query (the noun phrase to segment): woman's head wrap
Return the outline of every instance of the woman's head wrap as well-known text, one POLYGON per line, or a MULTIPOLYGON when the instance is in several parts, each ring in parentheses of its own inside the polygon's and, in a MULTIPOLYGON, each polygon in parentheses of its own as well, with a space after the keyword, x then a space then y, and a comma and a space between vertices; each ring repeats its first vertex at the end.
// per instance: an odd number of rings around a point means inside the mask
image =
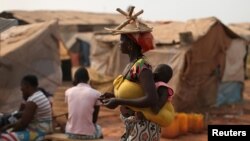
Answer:
POLYGON ((119 34, 123 34, 127 35, 127 36, 141 47, 143 53, 150 50, 154 48, 153 43, 153 35, 151 34, 152 30, 152 28, 147 26, 146 24, 141 21, 140 21, 136 18, 141 14, 143 13, 143 10, 140 11, 134 14, 133 15, 134 8, 135 7, 131 6, 128 11, 128 13, 118 8, 117 7, 117 11, 121 13, 122 15, 126 16, 127 20, 122 23, 116 27, 112 29, 110 28, 104 28, 109 31, 113 34, 115 35, 119 34))
POLYGON ((131 34, 126 34, 127 36, 142 48, 142 53, 146 52, 154 48, 153 43, 153 37, 151 33, 149 32, 144 32, 146 33, 131 34))

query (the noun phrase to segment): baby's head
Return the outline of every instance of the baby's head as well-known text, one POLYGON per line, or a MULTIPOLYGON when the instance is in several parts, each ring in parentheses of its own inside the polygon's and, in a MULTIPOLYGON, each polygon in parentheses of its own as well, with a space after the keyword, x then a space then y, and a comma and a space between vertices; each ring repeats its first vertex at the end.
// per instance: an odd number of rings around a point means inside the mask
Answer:
POLYGON ((168 83, 171 78, 172 78, 173 72, 172 68, 168 65, 166 64, 159 64, 155 69, 154 74, 154 78, 155 82, 162 81, 166 83, 168 83))

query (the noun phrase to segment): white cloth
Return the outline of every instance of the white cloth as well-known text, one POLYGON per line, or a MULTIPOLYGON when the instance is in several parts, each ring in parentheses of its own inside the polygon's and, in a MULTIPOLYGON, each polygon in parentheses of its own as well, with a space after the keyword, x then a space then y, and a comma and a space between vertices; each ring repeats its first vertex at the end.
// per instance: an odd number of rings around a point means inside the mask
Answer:
POLYGON ((65 99, 68 104, 68 120, 66 126, 66 133, 76 134, 85 135, 94 135, 95 133, 95 126, 93 122, 92 123, 94 108, 95 105, 99 105, 101 104, 99 100, 97 99, 99 98, 101 94, 96 90, 90 87, 90 85, 83 83, 78 84, 78 85, 68 89, 65 93, 65 99))
POLYGON ((45 95, 43 92, 39 91, 36 92, 32 95, 29 97, 28 96, 27 102, 32 101, 30 102, 34 102, 37 106, 37 109, 35 115, 35 119, 38 120, 42 120, 46 119, 47 120, 51 120, 52 116, 52 110, 51 105, 49 100, 45 95))

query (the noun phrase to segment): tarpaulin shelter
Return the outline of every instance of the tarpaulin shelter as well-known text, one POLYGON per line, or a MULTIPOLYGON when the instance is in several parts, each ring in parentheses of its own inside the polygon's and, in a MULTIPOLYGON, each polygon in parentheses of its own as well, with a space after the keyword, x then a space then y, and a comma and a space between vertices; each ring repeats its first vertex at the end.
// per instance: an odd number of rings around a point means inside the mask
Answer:
POLYGON ((39 80, 40 86, 48 91, 53 94, 57 88, 57 86, 61 84, 62 78, 62 74, 60 64, 60 53, 63 53, 63 43, 60 38, 58 30, 58 23, 55 21, 51 21, 49 22, 19 26, 15 26, 1 33, 1 41, 0 45, 1 47, 0 58, 3 65, 0 66, 0 112, 10 112, 17 109, 22 101, 22 97, 20 89, 20 82, 23 76, 27 74, 33 74, 37 76, 39 80))
POLYGON ((232 31, 215 17, 211 17, 207 18, 190 20, 184 23, 182 22, 169 22, 164 24, 154 25, 153 31, 156 42, 157 49, 151 51, 146 55, 150 61, 154 66, 161 63, 169 64, 173 68, 174 72, 173 78, 170 83, 173 87, 175 91, 175 95, 173 101, 176 111, 193 112, 203 112, 207 110, 212 106, 219 106, 225 104, 229 104, 240 101, 243 90, 244 74, 244 59, 246 52, 245 40, 232 31), (229 90, 227 89, 234 85, 238 85, 236 91, 229 90), (235 99, 231 100, 230 96, 235 96, 235 99))
POLYGON ((105 47, 98 45, 98 39, 94 32, 86 32, 82 33, 77 33, 73 36, 66 43, 67 49, 69 53, 69 55, 71 59, 71 76, 69 77, 73 78, 75 72, 79 67, 83 66, 87 68, 89 73, 91 86, 96 89, 103 93, 105 92, 112 91, 112 86, 113 78, 115 78, 104 73, 105 72, 107 68, 106 64, 109 59, 109 55, 111 51, 112 53, 112 48, 108 47, 108 49, 105 49, 105 47))
POLYGON ((0 13, 0 17, 7 18, 17 19, 20 25, 21 24, 29 24, 43 22, 47 22, 53 20, 58 20, 59 25, 59 29, 61 33, 62 38, 64 42, 68 42, 68 40, 73 37, 75 33, 80 32, 89 32, 99 30, 103 30, 103 27, 113 26, 118 24, 123 20, 123 16, 117 14, 103 13, 84 12, 82 11, 62 11, 64 10, 59 11, 55 11, 51 10, 52 11, 40 10, 30 11, 18 10, 15 10, 11 11, 4 11, 0 13))
POLYGON ((0 33, 4 31, 5 30, 6 30, 11 27, 17 25, 18 23, 16 19, 10 19, 0 18, 0 33))
POLYGON ((248 42, 247 45, 247 55, 245 59, 246 60, 245 62, 246 78, 249 79, 250 77, 250 56, 249 52, 250 42, 250 23, 239 23, 237 24, 232 24, 228 25, 229 28, 236 33, 246 40, 248 42))
POLYGON ((66 44, 70 53, 68 53, 74 56, 74 58, 72 58, 72 64, 77 64, 74 66, 80 65, 79 58, 78 60, 79 55, 79 51, 80 43, 88 44, 89 48, 89 52, 88 57, 89 55, 90 66, 89 66, 92 70, 96 70, 99 74, 107 75, 111 77, 114 77, 118 75, 123 69, 128 61, 128 57, 120 52, 119 43, 118 45, 119 37, 120 36, 115 36, 108 34, 96 32, 93 32, 89 33, 78 33, 69 40, 66 44))
POLYGON ((115 77, 121 73, 125 67, 129 60, 127 55, 121 53, 120 48, 118 43, 119 39, 119 36, 115 36, 108 34, 95 34, 92 41, 93 45, 93 46, 91 49, 91 68, 93 68, 102 74, 104 74, 110 76, 115 77))
POLYGON ((250 27, 250 23, 248 24, 249 28, 248 26, 247 28, 247 24, 232 24, 228 25, 229 28, 236 33, 246 40, 249 41, 250 41, 250 27))
MULTIPOLYGON (((103 13, 97 13, 78 11, 47 11, 43 10, 29 11, 14 10, 12 11, 4 11, 0 13, 0 17, 9 18, 13 18, 18 20, 19 24, 28 24, 44 22, 52 20, 58 20, 60 33, 63 41, 66 43, 70 42, 73 38, 78 39, 80 38, 75 38, 77 33, 81 32, 81 33, 97 31, 102 30, 106 27, 113 26, 118 24, 123 20, 123 16, 117 14, 103 13)), ((73 60, 77 60, 79 54, 72 54, 72 51, 69 51, 71 56, 68 55, 68 57, 61 60, 62 64, 63 76, 63 80, 66 81, 71 81, 71 67, 75 67, 75 64, 71 64, 72 59, 73 60), (74 58, 69 58, 72 57, 74 58)), ((76 40, 78 46, 81 40, 76 40)), ((77 63, 82 63, 81 61, 77 63)), ((86 47, 83 49, 87 49, 86 47)), ((86 61, 83 62, 86 63, 86 61)), ((88 62, 87 65, 88 67, 88 62)))
POLYGON ((68 49, 70 57, 71 57, 71 61, 72 67, 81 66, 89 67, 90 66, 90 62, 89 55, 90 57, 91 40, 93 36, 93 32, 85 32, 83 33, 76 33, 71 39, 66 42, 66 45, 68 49))

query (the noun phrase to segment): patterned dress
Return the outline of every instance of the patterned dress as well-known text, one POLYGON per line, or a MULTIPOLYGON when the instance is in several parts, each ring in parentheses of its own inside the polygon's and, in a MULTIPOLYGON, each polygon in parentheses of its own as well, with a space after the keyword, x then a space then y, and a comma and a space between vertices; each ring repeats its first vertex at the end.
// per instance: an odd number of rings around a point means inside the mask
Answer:
MULTIPOLYGON (((134 115, 126 117, 121 114, 120 116, 126 127, 126 130, 124 134, 121 138, 121 141, 159 141, 160 139, 160 135, 161 129, 159 125, 144 118, 137 119, 135 115, 134 115)), ((138 59, 133 65, 126 75, 126 79, 134 82, 139 83, 139 77, 141 72, 145 69, 152 69, 150 65, 144 60, 146 59, 138 59)))

